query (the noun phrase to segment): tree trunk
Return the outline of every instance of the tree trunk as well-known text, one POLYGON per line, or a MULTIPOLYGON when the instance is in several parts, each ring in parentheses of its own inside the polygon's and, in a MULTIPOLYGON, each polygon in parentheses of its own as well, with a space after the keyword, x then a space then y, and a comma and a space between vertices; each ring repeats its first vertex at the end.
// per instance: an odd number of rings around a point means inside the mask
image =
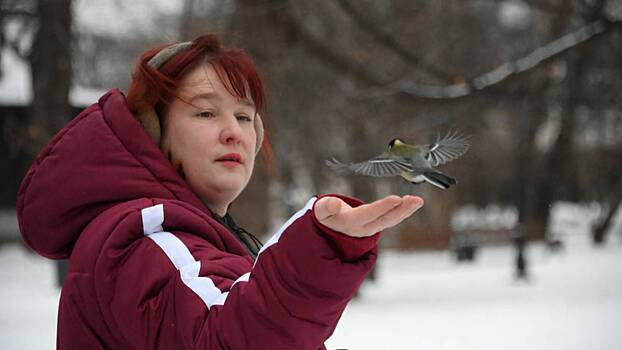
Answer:
MULTIPOLYGON (((549 219, 550 207, 555 200, 567 200, 574 201, 578 200, 579 195, 577 171, 578 167, 576 159, 574 141, 576 121, 576 111, 583 89, 584 64, 588 46, 582 45, 574 52, 570 53, 566 59, 568 71, 565 81, 562 85, 562 94, 560 100, 561 110, 559 134, 549 154, 545 156, 544 164, 541 170, 542 177, 538 187, 539 198, 536 205, 537 221, 546 225, 549 219)), ((544 240, 548 239, 546 230, 544 240)))
POLYGON ((605 241, 606 235, 613 223, 613 220, 616 214, 622 205, 622 181, 618 181, 617 187, 613 190, 611 197, 612 199, 610 208, 603 221, 595 227, 593 233, 593 243, 596 245, 603 245, 605 241))
POLYGON ((28 133, 32 141, 31 154, 36 154, 48 142, 51 137, 71 119, 71 107, 69 101, 69 92, 72 77, 71 54, 72 35, 71 28, 72 17, 71 12, 71 0, 39 0, 38 9, 39 28, 34 39, 30 56, 30 62, 32 74, 33 99, 31 104, 30 123, 28 133))
MULTIPOLYGON (((255 196, 249 196, 244 200, 249 203, 268 203, 256 209, 261 211, 258 215, 265 219, 262 226, 267 231, 279 226, 283 223, 277 223, 273 220, 285 219, 301 208, 287 202, 283 191, 288 191, 295 186, 294 174, 292 170, 294 163, 287 158, 286 134, 282 130, 294 121, 280 118, 285 115, 282 99, 287 100, 287 91, 277 91, 276 88, 284 78, 280 65, 283 61, 282 56, 288 52, 288 48, 293 44, 286 27, 282 25, 281 17, 286 15, 281 2, 276 0, 269 0, 260 2, 249 0, 235 0, 235 10, 231 17, 226 31, 222 38, 223 44, 242 47, 253 59, 256 64, 263 81, 267 96, 267 112, 262 116, 267 135, 275 152, 275 169, 270 170, 271 175, 262 176, 262 180, 254 175, 245 193, 253 190, 255 196)), ((256 173, 269 171, 264 167, 255 169, 256 173)), ((269 231, 267 237, 271 236, 274 232, 269 231)), ((257 228, 258 232, 263 232, 262 228, 257 228)))
MULTIPOLYGON (((31 141, 27 150, 34 157, 47 143, 53 135, 57 132, 72 118, 69 100, 69 92, 72 78, 71 51, 72 41, 71 24, 72 20, 71 9, 71 0, 39 0, 37 4, 37 14, 39 25, 29 57, 32 75, 33 98, 30 108, 28 135, 31 141)), ((66 273, 66 261, 57 261, 57 282, 61 285, 66 273)))
POLYGON ((517 138, 513 165, 514 169, 513 174, 513 194, 514 202, 519 214, 518 220, 519 224, 523 226, 525 237, 542 237, 545 228, 543 223, 536 225, 533 224, 538 221, 533 218, 538 216, 534 209, 534 204, 537 200, 537 192, 534 190, 540 178, 538 168, 538 164, 536 155, 538 151, 535 145, 534 139, 539 124, 541 123, 546 112, 546 99, 545 95, 548 88, 548 83, 539 89, 539 93, 534 99, 524 116, 518 120, 518 124, 516 128, 517 138))

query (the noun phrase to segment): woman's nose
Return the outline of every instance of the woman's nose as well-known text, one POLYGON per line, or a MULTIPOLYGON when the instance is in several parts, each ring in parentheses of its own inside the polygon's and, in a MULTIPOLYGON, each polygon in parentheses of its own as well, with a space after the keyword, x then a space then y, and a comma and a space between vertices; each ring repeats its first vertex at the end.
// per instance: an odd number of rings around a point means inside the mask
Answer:
POLYGON ((235 116, 231 116, 226 119, 223 123, 222 129, 220 134, 221 142, 225 144, 236 143, 240 142, 242 135, 242 129, 235 116))

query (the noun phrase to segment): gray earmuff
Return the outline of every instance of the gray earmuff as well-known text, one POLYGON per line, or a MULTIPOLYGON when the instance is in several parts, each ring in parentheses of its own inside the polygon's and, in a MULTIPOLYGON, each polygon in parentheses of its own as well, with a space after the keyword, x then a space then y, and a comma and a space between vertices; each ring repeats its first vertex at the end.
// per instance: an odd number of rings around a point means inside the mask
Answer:
POLYGON ((155 69, 159 69, 174 56, 183 51, 192 45, 192 42, 182 42, 175 44, 171 45, 165 48, 160 51, 150 59, 147 63, 150 66, 155 69))

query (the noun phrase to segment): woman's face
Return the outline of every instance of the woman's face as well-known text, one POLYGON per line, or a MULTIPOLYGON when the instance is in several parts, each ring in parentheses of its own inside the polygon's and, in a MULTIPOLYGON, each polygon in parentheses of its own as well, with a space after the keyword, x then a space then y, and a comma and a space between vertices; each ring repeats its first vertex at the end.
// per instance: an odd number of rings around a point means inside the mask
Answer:
POLYGON ((183 175, 190 186, 212 211, 220 215, 224 215, 229 205, 245 187, 250 179, 254 165, 256 134, 254 127, 255 107, 252 101, 244 100, 230 94, 220 80, 212 65, 205 63, 188 73, 180 82, 178 94, 180 98, 173 101, 165 111, 161 147, 172 163, 183 175))

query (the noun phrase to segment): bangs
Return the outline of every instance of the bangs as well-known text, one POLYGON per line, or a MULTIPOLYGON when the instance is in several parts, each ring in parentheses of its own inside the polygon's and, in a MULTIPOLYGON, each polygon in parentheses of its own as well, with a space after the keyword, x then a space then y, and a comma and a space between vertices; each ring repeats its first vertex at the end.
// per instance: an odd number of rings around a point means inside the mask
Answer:
POLYGON ((265 105, 265 98, 261 81, 258 74, 249 58, 241 51, 235 50, 226 55, 219 55, 210 59, 209 60, 219 78, 229 93, 233 96, 251 101, 254 105, 257 113, 262 113, 265 105))

